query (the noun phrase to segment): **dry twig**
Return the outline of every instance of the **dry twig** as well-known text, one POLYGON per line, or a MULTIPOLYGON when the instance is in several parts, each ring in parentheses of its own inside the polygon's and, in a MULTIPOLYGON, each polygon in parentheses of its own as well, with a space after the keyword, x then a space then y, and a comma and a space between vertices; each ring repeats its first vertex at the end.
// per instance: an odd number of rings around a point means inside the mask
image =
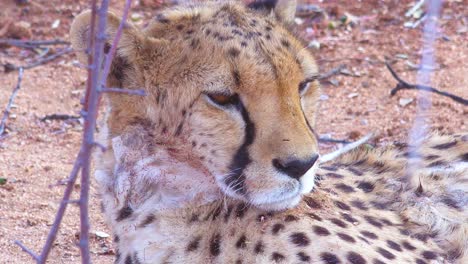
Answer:
POLYGON ((18 79, 16 87, 13 90, 3 114, 0 124, 0 136, 4 133, 6 122, 9 116, 11 107, 13 103, 15 97, 21 86, 21 83, 23 76, 24 71, 23 68, 19 68, 18 79))
POLYGON ((320 137, 319 136, 318 141, 324 143, 329 143, 344 144, 348 144, 352 143, 351 141, 339 139, 335 139, 326 137, 320 137))
MULTIPOLYGON (((79 245, 83 264, 91 263, 89 247, 89 227, 88 204, 90 181, 90 158, 93 147, 100 145, 94 141, 94 134, 98 109, 102 87, 106 80, 108 71, 104 70, 106 74, 102 74, 101 69, 102 62, 104 61, 104 65, 110 65, 113 58, 113 53, 111 53, 104 59, 104 45, 106 38, 105 32, 108 6, 108 0, 103 0, 98 10, 97 0, 92 0, 92 7, 90 37, 90 44, 91 50, 88 59, 88 79, 83 111, 84 121, 84 132, 80 150, 71 173, 68 179, 66 188, 52 227, 48 235, 47 240, 39 257, 17 241, 16 244, 20 245, 23 250, 29 254, 41 264, 46 262, 61 223, 66 207, 70 202, 70 196, 78 174, 81 169, 81 187, 79 200, 73 202, 79 203, 80 213, 80 240, 79 245)), ((113 42, 111 49, 115 49, 119 39, 131 5, 131 0, 127 0, 125 5, 123 18, 113 42)))
POLYGON ((52 120, 77 120, 81 117, 80 116, 76 116, 65 114, 49 114, 51 115, 46 115, 46 116, 40 119, 40 121, 45 122, 43 121, 52 120))
POLYGON ((458 96, 452 94, 447 92, 441 91, 430 86, 415 84, 410 84, 400 78, 392 68, 388 62, 385 62, 385 65, 392 75, 398 82, 395 88, 392 89, 390 93, 391 96, 394 96, 398 91, 403 90, 411 90, 409 89, 421 90, 435 93, 444 96, 448 97, 455 101, 464 105, 468 105, 468 100, 458 96))
POLYGON ((130 95, 146 96, 146 92, 145 91, 140 89, 136 90, 132 89, 116 88, 105 88, 105 87, 100 89, 100 92, 105 93, 124 93, 130 95))
POLYGON ((66 41, 58 39, 52 40, 28 40, 8 39, 0 39, 0 45, 5 45, 14 46, 22 48, 39 48, 43 46, 60 45, 69 45, 70 43, 66 41))
POLYGON ((44 64, 54 60, 59 57, 68 53, 72 52, 72 47, 68 47, 56 53, 46 57, 40 59, 33 63, 22 66, 18 66, 8 63, 4 65, 4 70, 6 73, 20 69, 20 68, 27 69, 33 68, 44 64))
POLYGON ((327 79, 334 75, 340 74, 342 70, 347 66, 343 64, 342 64, 335 68, 334 68, 326 73, 320 75, 318 79, 321 80, 327 79))

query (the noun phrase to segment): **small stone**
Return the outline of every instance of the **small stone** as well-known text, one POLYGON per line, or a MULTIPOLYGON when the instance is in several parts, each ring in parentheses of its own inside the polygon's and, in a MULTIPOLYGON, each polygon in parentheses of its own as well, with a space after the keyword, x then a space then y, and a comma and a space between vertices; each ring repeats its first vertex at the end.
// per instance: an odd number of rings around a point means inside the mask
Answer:
POLYGON ((9 28, 7 33, 7 37, 17 39, 28 39, 32 37, 31 24, 25 21, 20 21, 15 23, 9 28))
POLYGON ((396 54, 395 57, 401 59, 405 60, 408 59, 408 55, 404 54, 396 54))
POLYGON ((410 21, 408 21, 404 23, 404 27, 409 28, 413 28, 414 27, 414 23, 410 21))
POLYGON ((412 98, 400 98, 399 101, 399 105, 403 107, 405 107, 414 101, 414 99, 412 98))
POLYGON ((57 29, 58 28, 60 24, 60 20, 58 19, 54 20, 54 21, 51 26, 52 29, 57 29))
POLYGON ((96 231, 95 234, 97 238, 108 238, 110 235, 102 231, 96 231))
POLYGON ((319 50, 321 45, 319 41, 315 40, 314 40, 310 42, 309 41, 308 47, 314 49, 319 50))
POLYGON ((359 96, 359 94, 357 93, 350 93, 350 95, 349 93, 347 97, 350 98, 354 98, 359 96))
POLYGON ((356 130, 352 130, 354 131, 349 132, 348 137, 351 140, 355 140, 359 139, 362 135, 362 133, 356 130))
POLYGON ((465 26, 458 28, 456 32, 459 34, 463 34, 467 32, 468 32, 468 26, 465 26))
POLYGON ((331 79, 330 78, 329 83, 336 87, 339 86, 339 80, 335 79, 331 79))
POLYGON ((134 22, 138 22, 142 21, 143 17, 142 15, 137 13, 133 13, 130 17, 130 19, 134 22))
POLYGON ((302 25, 304 22, 304 20, 300 18, 297 18, 297 16, 294 20, 295 24, 300 25, 302 25))
POLYGON ((340 73, 347 76, 352 76, 354 75, 351 71, 346 68, 344 68, 340 70, 340 73))

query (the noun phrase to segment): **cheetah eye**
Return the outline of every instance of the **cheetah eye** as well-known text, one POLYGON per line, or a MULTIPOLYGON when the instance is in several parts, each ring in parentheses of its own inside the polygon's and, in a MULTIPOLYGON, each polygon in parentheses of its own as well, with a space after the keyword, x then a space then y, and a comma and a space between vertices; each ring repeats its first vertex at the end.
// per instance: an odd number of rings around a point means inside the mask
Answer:
POLYGON ((235 105, 238 104, 239 100, 239 96, 237 94, 229 95, 224 94, 220 93, 206 93, 206 95, 209 99, 212 102, 217 105, 222 107, 226 107, 231 105, 235 105))

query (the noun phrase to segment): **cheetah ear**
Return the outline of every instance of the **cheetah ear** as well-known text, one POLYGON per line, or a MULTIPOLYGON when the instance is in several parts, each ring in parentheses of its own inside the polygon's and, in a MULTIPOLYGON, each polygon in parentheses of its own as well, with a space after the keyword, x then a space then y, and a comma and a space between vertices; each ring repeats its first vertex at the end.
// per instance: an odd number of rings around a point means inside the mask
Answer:
MULTIPOLYGON (((72 23, 70 31, 70 38, 72 46, 76 53, 80 62, 86 65, 88 56, 87 53, 89 43, 91 24, 91 17, 92 15, 91 10, 87 10, 77 16, 72 23)), ((124 59, 133 58, 137 55, 138 50, 142 45, 144 38, 142 34, 132 25, 130 23, 126 23, 123 29, 121 37, 117 47, 117 51, 115 57, 119 57, 124 59)), ((107 16, 107 20, 105 33, 107 38, 106 45, 107 47, 111 43, 116 33, 121 21, 121 19, 110 11, 107 16)))
POLYGON ((289 24, 293 22, 295 17, 297 4, 297 0, 259 0, 251 3, 247 6, 253 9, 260 10, 269 11, 273 10, 277 18, 284 23, 289 24))

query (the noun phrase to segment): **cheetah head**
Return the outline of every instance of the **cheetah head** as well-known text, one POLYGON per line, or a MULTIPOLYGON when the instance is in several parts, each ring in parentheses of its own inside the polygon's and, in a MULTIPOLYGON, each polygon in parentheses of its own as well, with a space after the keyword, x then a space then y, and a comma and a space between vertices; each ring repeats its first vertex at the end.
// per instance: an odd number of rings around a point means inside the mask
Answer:
MULTIPOLYGON (((125 27, 107 83, 108 87, 121 87, 131 89, 144 89, 147 93, 146 97, 110 94, 108 98, 107 138, 116 137, 133 124, 145 125, 152 137, 150 144, 180 152, 190 153, 195 161, 208 170, 210 175, 225 195, 267 210, 281 210, 295 206, 300 200, 302 194, 310 192, 314 185, 314 170, 318 158, 317 141, 313 131, 319 91, 318 70, 313 57, 300 41, 288 29, 293 20, 296 7, 296 1, 258 1, 249 6, 239 3, 222 3, 216 2, 176 7, 162 12, 142 30, 130 24, 125 27)), ((74 20, 71 31, 72 42, 81 60, 86 62, 85 53, 89 32, 90 12, 84 12, 74 20)), ((113 37, 121 20, 116 15, 108 14, 107 36, 113 37)))

